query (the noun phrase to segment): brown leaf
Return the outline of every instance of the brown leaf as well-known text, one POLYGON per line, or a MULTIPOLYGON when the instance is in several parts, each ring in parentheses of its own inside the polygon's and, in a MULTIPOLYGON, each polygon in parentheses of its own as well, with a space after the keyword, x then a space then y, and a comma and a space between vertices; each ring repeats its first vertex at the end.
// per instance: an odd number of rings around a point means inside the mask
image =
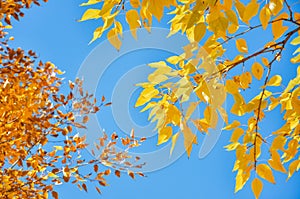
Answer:
POLYGON ((87 187, 85 183, 83 183, 82 186, 82 187, 87 193, 87 187))
POLYGON ((118 177, 120 177, 121 174, 119 170, 115 170, 115 175, 118 177))
POLYGON ((52 196, 54 199, 58 199, 58 193, 54 191, 52 191, 52 196))
POLYGON ((135 179, 135 176, 133 172, 128 170, 127 172, 129 176, 133 179, 135 179))
POLYGON ((82 122, 85 124, 89 121, 89 117, 88 116, 84 116, 82 122))

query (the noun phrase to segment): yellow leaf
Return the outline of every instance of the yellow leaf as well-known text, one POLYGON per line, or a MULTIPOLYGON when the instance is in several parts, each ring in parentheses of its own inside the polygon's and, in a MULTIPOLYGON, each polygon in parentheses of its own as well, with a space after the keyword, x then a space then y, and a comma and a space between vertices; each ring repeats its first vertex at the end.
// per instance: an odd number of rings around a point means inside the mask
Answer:
POLYGON ((269 67, 269 62, 267 58, 263 57, 262 58, 262 62, 265 66, 269 67))
POLYGON ((280 150, 284 151, 284 147, 286 143, 287 139, 285 136, 281 135, 280 135, 276 137, 275 137, 270 148, 272 150, 280 150))
POLYGON ((115 26, 118 34, 122 37, 123 29, 122 24, 120 22, 116 21, 115 22, 115 26))
POLYGON ((227 80, 226 83, 225 87, 227 92, 231 94, 235 94, 239 92, 238 89, 239 88, 238 84, 236 84, 234 80, 227 80))
POLYGON ((230 24, 228 28, 228 32, 231 34, 234 34, 239 28, 239 26, 234 24, 230 24))
POLYGON ((172 6, 176 6, 177 4, 175 0, 167 0, 161 1, 155 0, 151 0, 149 1, 145 1, 148 2, 148 9, 150 12, 151 13, 156 17, 158 21, 160 21, 164 13, 164 7, 166 6, 168 7, 172 5, 172 6))
POLYGON ((245 101, 243 97, 240 93, 237 93, 233 95, 234 99, 235 102, 230 111, 234 114, 240 116, 244 115, 246 110, 246 106, 245 101))
POLYGON ((191 102, 187 110, 185 115, 185 119, 188 120, 193 113, 197 107, 199 103, 200 102, 191 102))
POLYGON ((270 0, 269 4, 267 5, 269 5, 269 9, 271 10, 272 15, 276 16, 282 9, 283 7, 283 1, 285 0, 270 0))
POLYGON ((245 89, 249 88, 249 83, 250 85, 252 81, 252 77, 250 73, 251 72, 247 72, 243 73, 240 77, 240 84, 243 89, 245 89))
POLYGON ((265 164, 259 164, 258 166, 257 164, 256 170, 257 174, 262 178, 274 184, 275 184, 275 180, 273 174, 273 173, 269 166, 265 164))
POLYGON ((148 75, 148 81, 153 84, 155 85, 160 84, 160 83, 165 81, 168 80, 168 76, 164 75, 165 74, 160 74, 160 71, 156 71, 153 73, 148 75))
POLYGON ((157 145, 159 145, 168 141, 172 135, 172 127, 168 126, 166 127, 164 127, 158 131, 158 140, 157 145))
POLYGON ((215 128, 217 126, 218 120, 218 115, 215 108, 210 106, 207 106, 205 110, 204 111, 204 118, 208 123, 210 126, 210 128, 215 128))
POLYGON ((228 10, 232 8, 232 0, 224 0, 223 3, 224 4, 224 8, 226 8, 228 10))
MULTIPOLYGON (((277 22, 272 23, 272 31, 274 39, 275 40, 276 40, 282 36, 288 28, 287 26, 283 26, 283 21, 281 20, 279 21, 275 21, 277 22)), ((288 18, 288 14, 286 13, 284 13, 280 15, 274 20, 279 19, 285 19, 283 18, 287 19, 288 18)))
POLYGON ((236 46, 238 51, 242 53, 248 53, 248 49, 247 44, 245 39, 241 38, 239 39, 237 39, 236 42, 236 46))
POLYGON ((51 172, 49 172, 48 175, 48 177, 54 178, 58 178, 60 177, 51 172))
POLYGON ((295 45, 296 45, 300 44, 300 36, 299 36, 295 38, 290 42, 290 44, 295 45))
POLYGON ((103 31, 104 31, 102 26, 99 27, 94 31, 92 40, 88 43, 90 44, 96 40, 96 39, 100 38, 103 33, 103 31))
POLYGON ((238 19, 235 12, 232 10, 226 10, 226 12, 225 13, 229 21, 233 23, 234 25, 238 25, 238 19))
MULTIPOLYGON (((285 162, 287 162, 294 158, 296 155, 297 154, 299 145, 298 144, 298 139, 297 141, 294 137, 294 139, 290 140, 288 144, 288 149, 286 149, 284 154, 283 155, 284 158, 285 156, 284 161, 285 162)), ((298 120, 297 123, 298 125, 298 120)))
POLYGON ((289 165, 289 169, 288 176, 287 180, 292 177, 292 176, 297 169, 298 172, 300 165, 300 160, 296 160, 294 161, 289 165))
POLYGON ((185 122, 184 121, 180 127, 184 137, 184 145, 186 152, 188 156, 189 157, 190 157, 191 151, 192 150, 192 146, 193 144, 197 144, 197 137, 196 135, 192 133, 191 129, 189 128, 185 122))
POLYGON ((172 145, 170 151, 170 155, 172 155, 174 148, 178 138, 179 134, 179 132, 178 132, 172 136, 172 145))
POLYGON ((285 173, 286 173, 286 170, 283 165, 281 161, 280 156, 277 151, 274 151, 274 149, 271 153, 271 157, 272 155, 271 159, 268 160, 269 165, 275 170, 285 173))
POLYGON ((204 36, 206 32, 206 27, 205 23, 200 23, 196 25, 194 29, 194 41, 200 42, 200 41, 204 36))
POLYGON ((101 14, 101 10, 97 9, 88 9, 83 15, 81 19, 79 21, 81 22, 87 20, 93 19, 97 19, 101 17, 100 12, 101 14))
POLYGON ((96 4, 101 2, 103 0, 89 0, 88 2, 80 4, 80 6, 86 6, 96 4))
POLYGON ((300 52, 298 55, 292 58, 291 59, 290 61, 295 64, 296 63, 300 62, 300 52))
POLYGON ((130 11, 126 12, 126 21, 129 25, 131 32, 131 33, 136 40, 137 38, 137 27, 138 29, 141 25, 138 12, 135 10, 128 10, 130 11))
POLYGON ((199 84, 194 91, 200 100, 206 103, 209 103, 211 99, 211 92, 209 90, 207 83, 205 81, 201 80, 199 83, 199 84))
POLYGON ((180 57, 181 56, 172 56, 168 58, 167 57, 167 61, 172 64, 175 65, 184 58, 180 57))
POLYGON ((269 86, 280 86, 282 81, 282 79, 280 75, 276 75, 274 76, 268 81, 266 85, 269 86))
POLYGON ((259 8, 259 3, 258 5, 257 0, 251 0, 251 1, 246 7, 243 15, 243 19, 246 23, 247 22, 253 18, 255 16, 256 16, 257 13, 259 8))
POLYGON ((232 143, 228 145, 227 144, 224 148, 228 149, 227 150, 227 151, 231 151, 234 150, 241 145, 239 142, 236 142, 232 143))
POLYGON ((243 16, 245 11, 245 5, 241 2, 238 0, 236 1, 235 2, 235 6, 238 12, 240 18, 243 20, 243 16))
POLYGON ((139 96, 139 97, 136 102, 135 107, 141 106, 148 102, 155 96, 160 92, 152 86, 151 87, 147 87, 143 90, 139 96))
POLYGON ((180 102, 184 102, 188 100, 190 97, 190 95, 193 90, 192 84, 191 83, 187 77, 183 77, 185 78, 181 78, 177 83, 178 88, 175 93, 175 96, 179 99, 181 99, 180 102))
POLYGON ((228 115, 226 111, 223 107, 218 107, 218 108, 219 113, 221 117, 225 122, 227 126, 228 124, 228 115))
POLYGON ((251 187, 256 199, 258 199, 262 191, 263 187, 263 183, 257 178, 255 178, 252 182, 251 187))
POLYGON ((167 110, 166 114, 167 116, 167 121, 165 122, 172 123, 174 125, 179 126, 180 124, 181 113, 178 109, 177 107, 172 104, 169 104, 167 110))
MULTIPOLYGON (((111 15, 112 11, 112 10, 114 7, 118 2, 114 1, 104 1, 104 3, 101 9, 101 11, 100 15, 103 17, 109 17, 107 16, 111 15)), ((119 10, 116 11, 116 12, 112 14, 113 15, 115 15, 115 13, 119 13, 119 10)))
POLYGON ((208 133, 208 129, 210 126, 206 120, 207 119, 201 119, 199 120, 192 120, 193 123, 201 133, 202 132, 208 133))
POLYGON ((300 66, 298 66, 297 70, 297 74, 296 78, 295 78, 291 80, 290 81, 288 84, 288 85, 284 91, 283 94, 285 94, 295 87, 297 85, 300 83, 300 66))
POLYGON ((262 78, 264 70, 262 66, 257 62, 255 62, 252 66, 251 71, 254 77, 258 80, 260 80, 262 78))
POLYGON ((270 99, 271 103, 269 105, 268 110, 270 111, 277 107, 278 106, 280 102, 278 98, 275 98, 271 96, 270 99))
POLYGON ((63 147, 61 146, 55 146, 53 147, 57 150, 63 150, 63 147))
POLYGON ((140 1, 138 0, 130 0, 130 3, 133 8, 138 8, 140 5, 140 1))
POLYGON ((230 137, 230 142, 238 142, 239 138, 244 134, 244 130, 241 128, 236 128, 233 132, 231 138, 230 137))
POLYGON ((235 120, 233 122, 222 129, 223 130, 230 130, 235 128, 241 125, 239 121, 235 120))
POLYGON ((246 172, 240 169, 239 169, 237 174, 236 177, 235 192, 235 193, 242 189, 243 188, 245 184, 248 180, 250 176, 250 172, 248 171, 246 172))
POLYGON ((152 108, 158 104, 155 102, 151 102, 149 103, 139 112, 143 112, 151 108, 152 108))
POLYGON ((268 6, 270 5, 268 4, 266 4, 261 10, 259 16, 260 21, 264 30, 266 29, 271 18, 271 12, 268 6))
MULTIPOLYGON (((115 19, 116 16, 118 15, 119 11, 114 12, 113 14, 106 17, 104 17, 103 31, 107 30, 113 23, 115 19)), ((115 29, 114 27, 116 33, 118 33, 116 26, 115 29)))
POLYGON ((116 28, 112 28, 107 34, 107 37, 110 43, 118 50, 120 50, 121 45, 121 41, 119 37, 118 36, 117 30, 116 28))

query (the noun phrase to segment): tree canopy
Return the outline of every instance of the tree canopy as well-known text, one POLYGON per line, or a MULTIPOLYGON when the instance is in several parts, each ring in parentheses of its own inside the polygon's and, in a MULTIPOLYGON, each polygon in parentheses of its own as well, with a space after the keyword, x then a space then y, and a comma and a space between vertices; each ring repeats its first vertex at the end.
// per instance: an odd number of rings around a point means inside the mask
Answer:
POLYGON ((263 179, 271 183, 275 184, 273 172, 281 172, 286 173, 289 179, 295 171, 300 169, 299 143, 300 139, 299 135, 300 131, 299 117, 300 103, 299 97, 300 69, 296 64, 300 62, 300 14, 292 3, 286 0, 272 0, 261 2, 254 0, 249 1, 231 0, 170 0, 162 1, 150 0, 111 1, 90 0, 80 6, 96 5, 95 8, 87 9, 80 21, 95 19, 102 20, 101 24, 94 32, 92 42, 99 38, 107 31, 106 37, 116 49, 121 49, 123 24, 119 22, 125 18, 133 37, 137 39, 137 29, 143 27, 150 31, 153 20, 160 21, 167 13, 172 16, 169 22, 170 36, 178 32, 184 33, 191 43, 184 47, 184 53, 148 65, 156 70, 148 76, 148 81, 138 85, 143 88, 136 102, 136 107, 144 106, 143 111, 150 110, 149 115, 150 122, 156 122, 156 127, 158 134, 158 145, 171 140, 173 149, 179 135, 183 135, 185 148, 189 157, 193 144, 197 144, 197 132, 192 132, 189 121, 202 133, 207 134, 210 129, 216 127, 218 120, 224 120, 226 125, 223 129, 232 133, 229 145, 225 146, 227 150, 236 152, 236 160, 233 171, 237 172, 235 192, 240 191, 253 174, 251 185, 255 198, 259 197, 263 187, 263 179), (283 67, 280 63, 284 51, 292 46, 297 46, 290 61, 297 71, 297 76, 288 80, 287 86, 282 84, 283 76, 271 73, 273 66, 283 67), (279 108, 285 124, 280 128, 272 132, 262 132, 261 127, 263 120, 267 120, 266 114, 279 108), (246 36, 259 29, 264 35, 272 34, 257 48, 251 49, 249 43, 254 42, 246 36), (199 105, 204 106, 201 117, 196 119, 191 119, 191 115, 199 105), (228 112, 223 106, 226 99, 234 101, 228 112), (235 46, 235 54, 226 57, 225 52, 235 46), (229 114, 242 118, 232 121, 228 121, 229 114), (180 110, 184 103, 189 103, 189 108, 185 111, 180 110), (190 101, 191 94, 197 95, 197 100, 190 101), (260 86, 252 87, 253 83, 260 86), (175 82, 169 80, 177 78, 175 82), (251 95, 251 99, 244 98, 251 95))
POLYGON ((12 38, 7 39, 7 29, 11 28, 11 15, 19 21, 19 16, 23 16, 22 9, 30 7, 32 3, 39 5, 38 1, 14 1, 0 1, 0 41, 1 45, 0 50, 0 116, 0 198, 48 198, 48 194, 57 199, 59 194, 55 190, 55 186, 68 182, 77 185, 79 189, 87 191, 86 181, 96 182, 96 190, 101 193, 100 186, 107 186, 106 177, 112 170, 106 166, 113 168, 115 176, 120 177, 120 170, 125 170, 133 179, 136 174, 129 169, 142 166, 137 163, 138 157, 133 164, 127 150, 140 144, 134 136, 123 138, 119 141, 127 148, 124 152, 115 148, 118 136, 115 132, 109 137, 105 133, 99 132, 99 140, 95 141, 95 151, 92 152, 94 156, 87 156, 85 137, 77 133, 78 129, 84 128, 89 119, 89 114, 94 114, 99 111, 102 106, 110 106, 111 102, 105 102, 105 96, 99 101, 83 89, 83 82, 77 78, 75 82, 69 81, 69 90, 66 95, 61 90, 63 72, 50 62, 37 61, 37 55, 31 49, 27 52, 20 48, 16 49, 9 47, 9 42, 12 38), (84 167, 88 167, 91 172, 87 173, 84 167), (8 25, 3 25, 3 20, 8 25))

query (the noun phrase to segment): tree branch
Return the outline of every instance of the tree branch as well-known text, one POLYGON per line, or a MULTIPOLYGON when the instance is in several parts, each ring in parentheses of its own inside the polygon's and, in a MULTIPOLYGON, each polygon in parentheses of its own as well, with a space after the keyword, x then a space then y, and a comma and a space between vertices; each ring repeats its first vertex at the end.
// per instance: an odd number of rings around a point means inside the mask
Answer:
POLYGON ((260 117, 261 107, 266 89, 267 86, 266 86, 270 76, 272 65, 281 55, 283 51, 286 44, 292 35, 298 31, 299 29, 300 31, 300 27, 298 28, 293 30, 286 34, 286 38, 281 42, 279 42, 283 44, 282 45, 279 52, 276 54, 269 64, 268 70, 264 83, 262 92, 260 97, 259 102, 258 108, 255 127, 255 135, 253 144, 254 148, 254 168, 256 171, 257 161, 256 155, 257 153, 256 149, 257 141, 257 137, 259 137, 258 128, 258 124, 261 119, 260 117))

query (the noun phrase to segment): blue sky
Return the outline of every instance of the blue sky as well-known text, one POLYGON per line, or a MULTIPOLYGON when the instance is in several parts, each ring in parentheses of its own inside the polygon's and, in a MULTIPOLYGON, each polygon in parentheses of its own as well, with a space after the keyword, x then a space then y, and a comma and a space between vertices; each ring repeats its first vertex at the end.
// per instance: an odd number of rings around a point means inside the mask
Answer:
MULTIPOLYGON (((99 195, 90 184, 88 193, 79 191, 77 187, 68 184, 57 187, 62 199, 104 198, 102 199, 128 198, 135 199, 139 198, 150 199, 180 198, 243 199, 253 198, 249 181, 241 192, 234 194, 234 185, 235 173, 231 172, 235 158, 234 152, 227 152, 222 147, 227 145, 230 138, 230 132, 222 132, 221 137, 209 155, 202 159, 197 158, 201 144, 194 149, 189 160, 185 154, 176 161, 163 169, 148 173, 146 178, 139 177, 134 180, 124 174, 120 179, 113 176, 108 178, 109 187, 102 189, 103 194, 99 195)), ((88 46, 93 31, 97 26, 97 22, 77 23, 85 9, 78 6, 83 1, 75 0, 53 0, 39 7, 35 6, 25 13, 25 17, 19 22, 15 22, 11 33, 15 38, 11 46, 37 51, 40 59, 45 61, 50 60, 66 72, 64 78, 74 80, 81 65, 94 48, 105 39, 99 40, 88 46)), ((126 54, 112 63, 97 88, 96 96, 100 98, 104 94, 111 101, 113 84, 128 71, 136 66, 160 60, 169 56, 170 52, 154 49, 147 49, 126 54)), ((264 183, 264 189, 261 196, 262 199, 280 199, 284 198, 291 199, 300 199, 300 173, 295 174, 287 183, 285 174, 276 173, 276 185, 264 183)), ((97 115, 100 122, 107 132, 117 131, 122 136, 121 130, 112 119, 112 109, 108 107, 97 115)), ((282 73, 285 78, 295 77, 296 66, 289 63, 288 59, 284 59, 273 69, 272 74, 282 73)), ((141 114, 136 110, 132 108, 139 90, 135 90, 129 103, 130 117, 140 126, 147 125, 146 114, 141 114)), ((263 124, 262 130, 268 132, 280 127, 282 122, 279 116, 269 114, 270 119, 263 124)), ((272 37, 267 34, 263 37, 258 37, 262 32, 255 32, 250 37, 249 47, 255 49, 264 39, 272 37)), ((141 151, 147 152, 157 149, 155 135, 149 139, 141 151)), ((284 55, 290 57, 294 49, 289 46, 284 55)), ((236 51, 231 47, 225 54, 230 57, 236 51)), ((166 19, 160 24, 155 23, 156 26, 166 27, 166 19)), ((104 54, 114 48, 108 47, 102 49, 104 54)), ((140 75, 146 77, 148 70, 140 75)), ((99 68, 103 60, 99 60, 99 68)), ((231 116, 230 120, 237 119, 231 116)), ((91 73, 95 73, 96 67, 91 73)), ((200 137, 200 143, 204 139, 200 137)), ((279 114, 279 109, 275 112, 279 114)))

